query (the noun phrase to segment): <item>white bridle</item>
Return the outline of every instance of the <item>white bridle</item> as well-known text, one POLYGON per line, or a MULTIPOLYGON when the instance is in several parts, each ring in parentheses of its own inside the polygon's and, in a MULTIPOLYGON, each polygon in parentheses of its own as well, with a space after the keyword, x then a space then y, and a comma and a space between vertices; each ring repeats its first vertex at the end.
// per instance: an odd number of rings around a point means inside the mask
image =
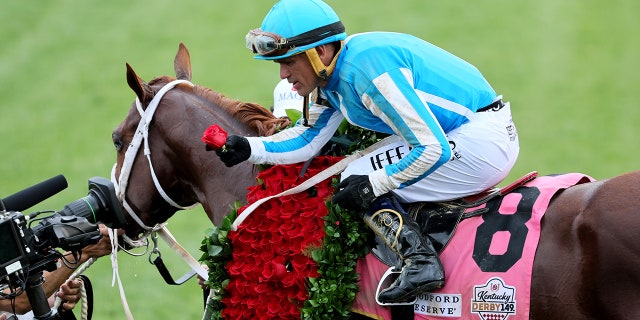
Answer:
POLYGON ((129 215, 139 226, 145 230, 144 234, 139 238, 143 240, 133 240, 124 234, 123 237, 126 243, 133 247, 145 246, 147 243, 146 238, 152 233, 162 228, 165 224, 157 224, 153 226, 148 226, 141 220, 128 203, 126 199, 126 193, 129 177, 137 154, 143 142, 144 144, 144 154, 148 160, 151 175, 156 189, 165 201, 173 207, 183 210, 190 209, 196 206, 197 203, 191 206, 185 207, 179 205, 169 197, 160 184, 154 170, 151 158, 151 153, 149 145, 149 129, 155 112, 163 96, 170 90, 179 84, 187 84, 192 87, 194 86, 189 80, 175 80, 162 87, 149 104, 144 111, 138 98, 136 98, 136 106, 141 118, 133 138, 125 154, 119 178, 116 180, 116 169, 117 163, 112 167, 111 178, 118 198, 129 215))
MULTIPOLYGON (((187 84, 192 87, 194 86, 189 80, 175 80, 162 87, 144 111, 138 98, 136 98, 136 106, 141 118, 133 138, 125 154, 119 178, 116 180, 116 171, 117 163, 112 167, 111 178, 118 198, 129 215, 145 232, 139 239, 135 241, 125 235, 121 235, 125 242, 132 247, 148 246, 148 235, 154 234, 154 247, 151 254, 159 254, 155 238, 157 234, 194 270, 204 279, 208 279, 207 271, 178 243, 166 227, 165 223, 157 224, 152 227, 146 225, 133 210, 126 200, 126 191, 131 170, 140 147, 144 142, 144 153, 148 160, 151 175, 157 190, 164 200, 172 206, 182 210, 193 208, 197 203, 192 206, 186 207, 181 206, 171 199, 160 185, 154 170, 151 158, 151 153, 149 145, 149 128, 156 110, 163 96, 178 84, 187 84)), ((121 299, 127 319, 133 320, 133 316, 129 308, 119 274, 117 256, 118 246, 118 237, 115 230, 109 229, 112 246, 111 260, 113 272, 112 287, 118 281, 121 299)), ((137 255, 128 251, 121 247, 122 250, 133 255, 137 255)), ((145 255, 147 250, 137 256, 145 255)))

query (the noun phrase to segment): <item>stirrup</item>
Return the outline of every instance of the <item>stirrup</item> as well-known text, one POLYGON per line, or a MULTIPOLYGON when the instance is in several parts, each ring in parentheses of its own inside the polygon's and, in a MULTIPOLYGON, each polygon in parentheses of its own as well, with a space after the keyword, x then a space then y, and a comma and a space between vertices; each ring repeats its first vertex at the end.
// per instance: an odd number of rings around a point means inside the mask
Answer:
POLYGON ((379 295, 381 291, 389 287, 399 276, 402 270, 395 267, 390 267, 382 276, 378 284, 375 295, 376 302, 378 305, 385 306, 410 305, 414 305, 417 300, 417 296, 413 301, 401 302, 383 302, 379 300, 379 295))

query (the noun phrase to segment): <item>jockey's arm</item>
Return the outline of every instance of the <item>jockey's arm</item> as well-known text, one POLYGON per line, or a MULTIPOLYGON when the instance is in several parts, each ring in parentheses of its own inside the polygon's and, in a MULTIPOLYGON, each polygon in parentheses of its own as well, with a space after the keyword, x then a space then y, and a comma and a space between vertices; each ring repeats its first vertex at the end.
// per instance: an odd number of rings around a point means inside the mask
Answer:
POLYGON ((253 163, 260 164, 288 164, 301 162, 309 159, 316 155, 321 149, 331 138, 339 126, 343 118, 342 114, 338 111, 330 107, 314 104, 309 109, 309 117, 308 121, 310 125, 306 126, 300 121, 294 126, 271 136, 265 137, 246 137, 251 147, 251 154, 248 160, 253 163))
MULTIPOLYGON (((366 107, 375 114, 383 114, 380 118, 385 123, 412 148, 408 155, 397 163, 387 165, 384 169, 372 172, 369 176, 375 195, 379 196, 392 190, 405 187, 412 184, 428 175, 451 158, 451 148, 445 133, 426 103, 422 101, 413 86, 400 75, 395 77, 391 71, 390 75, 386 81, 393 82, 386 85, 377 84, 395 92, 388 93, 374 103, 366 107)), ((376 86, 371 86, 369 90, 377 90, 376 86)), ((368 93, 374 96, 377 92, 368 93)))

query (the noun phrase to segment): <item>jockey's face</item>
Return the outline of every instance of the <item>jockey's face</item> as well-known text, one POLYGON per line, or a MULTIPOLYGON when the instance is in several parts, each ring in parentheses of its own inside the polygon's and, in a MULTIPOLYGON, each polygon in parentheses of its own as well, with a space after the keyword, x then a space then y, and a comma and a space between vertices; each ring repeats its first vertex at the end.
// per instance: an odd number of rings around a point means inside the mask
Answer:
POLYGON ((295 90, 297 90, 298 94, 302 96, 307 95, 320 85, 318 82, 320 80, 316 75, 307 57, 303 52, 280 60, 275 61, 280 64, 280 78, 287 79, 289 83, 292 83, 295 90))
MULTIPOLYGON (((282 59, 276 60, 274 61, 280 64, 280 78, 288 80, 301 96, 306 96, 318 87, 324 87, 327 83, 320 78, 319 78, 315 72, 305 52, 282 59)), ((326 65, 331 61, 333 51, 329 50, 326 45, 322 45, 316 48, 316 49, 322 62, 326 65)))

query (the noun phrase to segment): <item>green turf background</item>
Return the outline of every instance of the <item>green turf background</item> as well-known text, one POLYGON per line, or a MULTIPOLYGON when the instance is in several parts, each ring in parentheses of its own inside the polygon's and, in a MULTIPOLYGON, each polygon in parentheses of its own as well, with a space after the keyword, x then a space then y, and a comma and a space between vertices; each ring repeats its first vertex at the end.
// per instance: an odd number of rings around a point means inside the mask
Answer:
MULTIPOLYGON (((50 0, 46 1, 0 1, 0 198, 60 173, 65 174, 70 186, 65 191, 29 210, 60 209, 66 204, 87 194, 87 179, 93 176, 108 176, 116 156, 110 139, 111 131, 124 117, 134 96, 125 81, 125 62, 129 62, 144 80, 173 72, 172 62, 179 42, 184 42, 192 53, 193 81, 235 98, 271 105, 272 89, 278 79, 277 64, 254 60, 244 46, 244 36, 248 30, 258 26, 271 5, 271 1, 242 0, 230 1, 213 0, 95 1, 50 0)), ((638 169, 638 144, 640 61, 640 1, 548 0, 526 1, 500 0, 460 1, 408 0, 399 1, 361 0, 340 1, 329 0, 343 20, 349 33, 377 30, 413 33, 456 54, 477 66, 500 94, 510 101, 521 142, 520 157, 508 181, 533 170, 541 173, 584 172, 600 179, 638 169)), ((121 254, 120 270, 130 306, 136 319, 197 319, 201 318, 202 298, 194 281, 177 288, 166 286, 146 258, 131 258, 121 254)), ((111 267, 106 256, 88 270, 96 289, 95 319, 124 319, 117 288, 111 288, 111 267)), ((185 247, 198 257, 198 247, 207 223, 200 208, 176 215, 168 226, 185 247)), ((177 276, 187 268, 165 248, 165 256, 177 276)))

